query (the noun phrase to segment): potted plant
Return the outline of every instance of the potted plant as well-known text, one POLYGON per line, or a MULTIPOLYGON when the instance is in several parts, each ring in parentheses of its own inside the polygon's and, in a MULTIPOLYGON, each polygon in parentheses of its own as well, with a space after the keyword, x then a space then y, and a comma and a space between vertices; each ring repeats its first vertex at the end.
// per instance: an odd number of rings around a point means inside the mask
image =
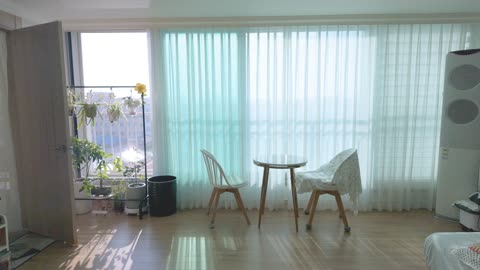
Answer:
POLYGON ((142 103, 140 99, 133 99, 135 98, 131 97, 132 96, 124 98, 124 102, 125 106, 127 106, 130 115, 136 115, 136 110, 142 103))
POLYGON ((139 175, 137 178, 137 174, 145 167, 145 165, 144 161, 138 161, 134 162, 131 162, 132 166, 125 165, 124 168, 123 172, 123 176, 129 178, 133 180, 137 180, 143 178, 143 175, 139 175))
POLYGON ((74 168, 81 174, 76 180, 83 183, 81 188, 79 190, 80 192, 84 191, 88 194, 97 195, 106 195, 110 194, 111 190, 103 186, 103 181, 109 178, 109 171, 114 170, 112 171, 122 172, 124 168, 121 159, 117 157, 112 159, 112 155, 107 153, 98 145, 85 139, 80 139, 72 136, 72 155, 74 168), (96 164, 96 176, 99 180, 100 186, 96 187, 92 184, 93 180, 90 176, 91 168, 96 164), (81 177, 82 172, 84 172, 85 177, 81 177))
POLYGON ((91 190, 91 194, 95 196, 106 196, 110 195, 112 191, 111 187, 107 187, 103 185, 103 181, 109 179, 109 171, 112 170, 118 172, 122 172, 124 168, 123 164, 120 158, 115 157, 110 164, 109 161, 113 155, 104 153, 102 159, 100 159, 96 168, 97 173, 96 175, 99 180, 99 186, 94 186, 91 190))
POLYGON ((99 104, 97 103, 80 103, 82 104, 77 104, 81 107, 80 108, 77 115, 79 118, 79 126, 83 126, 84 124, 88 125, 90 124, 95 125, 95 117, 97 117, 98 113, 98 108, 99 104))
POLYGON ((121 105, 117 102, 114 103, 109 105, 108 104, 107 112, 108 118, 111 123, 112 123, 119 120, 119 119, 122 115, 124 118, 124 114, 121 105))
POLYGON ((75 112, 75 107, 76 103, 78 100, 77 95, 76 97, 75 90, 73 89, 69 89, 67 92, 67 97, 68 115, 70 116, 74 116, 75 112))
POLYGON ((138 213, 138 207, 141 200, 145 197, 146 193, 146 184, 138 180, 143 179, 143 175, 138 173, 144 169, 145 165, 144 161, 138 161, 136 162, 132 162, 132 166, 125 166, 125 169, 123 173, 124 176, 130 179, 126 192, 126 197, 128 200, 126 204, 127 213, 138 213))
POLYGON ((114 180, 112 183, 112 192, 114 200, 114 210, 118 212, 123 212, 125 207, 125 203, 123 200, 125 199, 125 195, 127 188, 127 181, 123 180, 114 180))
POLYGON ((96 163, 101 161, 107 155, 100 146, 96 144, 85 139, 81 139, 74 137, 71 138, 72 156, 74 168, 80 173, 78 179, 84 180, 88 180, 90 175, 91 167, 96 163), (86 173, 84 178, 81 177, 82 172, 86 173))
MULTIPOLYGON (((71 140, 71 146, 73 166, 76 176, 74 183, 75 191, 74 189, 75 198, 86 199, 90 198, 91 194, 91 190, 93 187, 90 176, 91 167, 97 162, 102 159, 105 154, 103 150, 96 144, 83 139, 72 137, 71 140), (83 173, 85 177, 81 177, 83 173)), ((91 209, 91 202, 87 200, 78 200, 76 203, 77 214, 81 214, 88 213, 91 209)))

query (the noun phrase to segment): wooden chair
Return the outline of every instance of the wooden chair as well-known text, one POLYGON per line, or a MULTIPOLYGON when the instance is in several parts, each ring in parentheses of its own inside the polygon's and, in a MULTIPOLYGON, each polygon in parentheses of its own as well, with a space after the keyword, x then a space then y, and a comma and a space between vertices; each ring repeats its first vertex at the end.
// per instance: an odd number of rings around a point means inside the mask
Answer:
POLYGON ((238 189, 245 186, 249 183, 238 177, 225 175, 224 170, 214 156, 206 150, 202 149, 201 152, 202 152, 205 163, 209 177, 210 182, 213 187, 213 190, 209 202, 208 208, 207 215, 209 215, 213 202, 214 204, 212 217, 210 225, 210 228, 214 228, 214 223, 220 195, 225 192, 229 192, 233 194, 236 200, 238 206, 243 213, 248 225, 250 225, 250 221, 247 214, 242 200, 238 189))
POLYGON ((342 194, 349 193, 351 199, 356 203, 358 196, 362 192, 360 173, 357 153, 356 149, 348 149, 335 156, 329 163, 325 164, 315 171, 304 172, 300 172, 296 174, 297 190, 300 192, 306 192, 306 190, 311 190, 311 195, 305 211, 305 215, 310 215, 309 220, 306 226, 307 231, 311 229, 313 220, 320 195, 326 194, 334 196, 342 219, 344 224, 344 231, 350 233, 351 229, 348 223, 341 197, 342 194))

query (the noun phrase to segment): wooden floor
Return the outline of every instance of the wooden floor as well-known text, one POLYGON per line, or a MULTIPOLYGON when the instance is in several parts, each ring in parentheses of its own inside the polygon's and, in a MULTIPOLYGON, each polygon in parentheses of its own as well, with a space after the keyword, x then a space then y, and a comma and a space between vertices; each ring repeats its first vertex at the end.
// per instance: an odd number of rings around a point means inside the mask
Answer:
POLYGON ((300 231, 296 234, 292 211, 265 212, 261 230, 256 227, 258 212, 252 210, 248 212, 252 225, 248 227, 240 211, 222 210, 217 214, 216 229, 209 229, 209 219, 203 210, 182 211, 174 216, 161 218, 148 217, 140 221, 137 217, 123 215, 95 216, 90 214, 78 216, 78 232, 79 244, 76 248, 59 243, 55 243, 26 263, 19 269, 123 269, 225 269, 229 270, 244 269, 271 269, 275 270, 292 269, 426 269, 423 253, 423 242, 426 236, 433 232, 444 231, 459 231, 458 224, 433 218, 431 212, 421 211, 393 213, 383 212, 360 213, 357 217, 347 213, 352 230, 351 234, 345 234, 337 212, 323 211, 317 213, 311 232, 305 230, 307 215, 299 218, 300 231))

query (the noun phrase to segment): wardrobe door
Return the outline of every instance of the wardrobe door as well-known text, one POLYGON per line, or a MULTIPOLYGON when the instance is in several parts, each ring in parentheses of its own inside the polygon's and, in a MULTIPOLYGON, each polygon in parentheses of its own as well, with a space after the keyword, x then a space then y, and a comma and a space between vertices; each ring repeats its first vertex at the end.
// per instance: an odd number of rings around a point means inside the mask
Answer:
POLYGON ((67 128, 67 123, 63 44, 63 33, 60 21, 41 25, 10 31, 8 37, 9 107, 14 140, 23 226, 30 231, 71 243, 76 242, 72 173, 72 169, 67 128))

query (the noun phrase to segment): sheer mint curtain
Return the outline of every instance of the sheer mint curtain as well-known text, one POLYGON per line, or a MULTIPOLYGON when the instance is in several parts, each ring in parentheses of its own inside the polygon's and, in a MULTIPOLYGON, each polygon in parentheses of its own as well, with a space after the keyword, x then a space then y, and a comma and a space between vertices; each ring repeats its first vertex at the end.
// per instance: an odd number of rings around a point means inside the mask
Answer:
MULTIPOLYGON (((363 181, 364 192, 360 198, 360 209, 396 210, 432 207, 436 175, 436 167, 443 81, 444 58, 449 51, 470 48, 478 26, 467 24, 425 24, 387 25, 296 26, 231 29, 175 29, 156 31, 152 35, 153 84, 157 91, 153 93, 154 111, 154 151, 156 174, 170 173, 178 177, 179 204, 181 208, 202 207, 206 206, 211 190, 200 152, 203 147, 212 152, 228 172, 245 177, 251 182, 241 192, 248 208, 257 208, 262 172, 252 162, 252 158, 265 153, 289 153, 305 156, 309 161, 305 169, 315 169, 342 150, 351 147, 358 148, 363 181)), ((286 171, 272 170, 266 204, 270 209, 292 207, 286 171)), ((319 206, 325 208, 334 208, 334 202, 324 197, 319 206)), ((221 204, 226 207, 235 206, 227 195, 221 204)), ((307 196, 299 196, 301 207, 306 203, 307 196)))
POLYGON ((238 65, 240 56, 238 45, 239 35, 234 32, 197 30, 188 32, 153 33, 153 41, 152 54, 154 61, 153 69, 154 75, 152 79, 154 86, 161 91, 153 91, 152 99, 154 103, 154 118, 153 122, 155 174, 166 173, 177 176, 178 203, 180 208, 205 207, 212 189, 209 183, 200 150, 206 149, 214 154, 226 171, 241 175, 246 165, 240 160, 245 150, 243 125, 245 120, 243 96, 239 86, 241 76, 238 65))
POLYGON ((385 209, 391 210, 417 208, 432 209, 436 179, 438 146, 444 76, 445 56, 450 51, 469 48, 474 26, 466 24, 442 24, 426 25, 393 25, 378 27, 374 32, 377 39, 373 94, 372 126, 371 139, 372 143, 370 165, 366 180, 367 191, 363 197, 366 208, 385 209))

